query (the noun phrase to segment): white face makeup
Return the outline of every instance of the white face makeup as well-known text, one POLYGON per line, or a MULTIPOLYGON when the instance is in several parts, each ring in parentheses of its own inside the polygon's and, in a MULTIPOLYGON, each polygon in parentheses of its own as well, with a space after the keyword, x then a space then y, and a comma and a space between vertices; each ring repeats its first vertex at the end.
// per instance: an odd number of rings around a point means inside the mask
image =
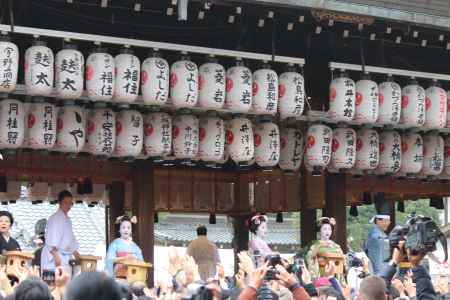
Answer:
POLYGON ((320 234, 321 240, 326 241, 328 241, 330 238, 332 234, 332 226, 329 224, 323 224, 320 229, 320 234))
POLYGON ((121 238, 127 240, 131 239, 132 235, 132 226, 130 221, 125 221, 121 222, 119 231, 120 235, 121 238))
POLYGON ((264 239, 266 238, 268 229, 267 224, 267 222, 262 222, 260 226, 258 228, 256 232, 256 235, 261 238, 264 239))

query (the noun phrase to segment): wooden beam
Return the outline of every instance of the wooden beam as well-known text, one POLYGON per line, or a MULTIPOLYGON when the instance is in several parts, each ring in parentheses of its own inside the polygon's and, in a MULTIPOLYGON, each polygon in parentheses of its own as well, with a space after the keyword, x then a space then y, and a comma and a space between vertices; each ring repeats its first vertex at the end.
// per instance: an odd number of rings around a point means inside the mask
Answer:
POLYGON ((347 244, 346 203, 347 194, 346 187, 346 178, 345 174, 328 174, 326 177, 326 195, 325 216, 335 218, 337 223, 334 229, 334 239, 341 247, 344 252, 348 251, 347 250, 347 244))
MULTIPOLYGON (((133 165, 133 213, 138 218, 137 231, 135 235, 137 243, 141 248, 145 261, 154 264, 154 216, 155 212, 153 194, 153 168, 151 162, 145 161, 137 161, 133 165)), ((154 270, 153 268, 149 270, 147 283, 150 287, 154 287, 154 270)))
POLYGON ((236 273, 239 267, 238 264, 239 261, 236 255, 242 251, 248 251, 249 235, 249 231, 245 221, 250 217, 247 215, 243 215, 241 216, 232 216, 233 231, 233 235, 232 246, 234 250, 234 263, 236 273))

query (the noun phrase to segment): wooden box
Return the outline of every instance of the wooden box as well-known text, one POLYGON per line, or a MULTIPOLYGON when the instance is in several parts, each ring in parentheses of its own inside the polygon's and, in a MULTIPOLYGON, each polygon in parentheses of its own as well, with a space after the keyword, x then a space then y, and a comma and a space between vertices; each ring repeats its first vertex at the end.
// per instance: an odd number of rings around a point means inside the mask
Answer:
POLYGON ((94 272, 96 271, 97 263, 98 260, 101 260, 101 257, 89 255, 80 255, 80 262, 81 272, 94 272))
MULTIPOLYGON (((125 273, 122 271, 120 271, 115 274, 117 278, 124 278, 130 283, 138 281, 142 282, 146 282, 148 269, 152 267, 152 264, 140 261, 134 259, 122 258, 118 258, 113 262, 116 264, 120 264, 125 266, 125 273)), ((122 268, 118 270, 123 270, 122 268)))
POLYGON ((338 274, 342 274, 344 273, 345 265, 345 257, 342 255, 335 253, 320 253, 318 258, 319 264, 320 266, 324 267, 330 262, 334 263, 336 267, 335 268, 335 272, 338 274))
POLYGON ((22 267, 28 266, 31 265, 31 261, 34 257, 34 255, 25 252, 17 251, 9 251, 5 253, 6 261, 6 269, 7 275, 18 277, 18 275, 20 272, 22 267))

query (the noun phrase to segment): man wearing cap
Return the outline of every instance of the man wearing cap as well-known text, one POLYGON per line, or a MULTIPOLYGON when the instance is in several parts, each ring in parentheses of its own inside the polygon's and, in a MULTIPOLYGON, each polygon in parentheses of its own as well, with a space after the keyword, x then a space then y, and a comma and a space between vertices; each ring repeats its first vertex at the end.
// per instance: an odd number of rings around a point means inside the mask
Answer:
POLYGON ((366 253, 370 260, 371 264, 372 274, 378 275, 383 268, 390 255, 390 251, 388 237, 386 233, 387 230, 390 225, 390 209, 388 201, 384 198, 384 193, 377 193, 375 196, 375 206, 378 213, 370 221, 374 224, 368 235, 366 243, 366 253))
POLYGON ((59 210, 48 219, 45 231, 45 244, 42 250, 41 259, 41 270, 55 271, 56 267, 62 266, 71 275, 71 267, 69 262, 74 255, 78 260, 79 256, 78 249, 79 246, 72 229, 72 223, 68 215, 68 213, 72 207, 73 203, 72 195, 69 191, 65 190, 58 194, 59 210))

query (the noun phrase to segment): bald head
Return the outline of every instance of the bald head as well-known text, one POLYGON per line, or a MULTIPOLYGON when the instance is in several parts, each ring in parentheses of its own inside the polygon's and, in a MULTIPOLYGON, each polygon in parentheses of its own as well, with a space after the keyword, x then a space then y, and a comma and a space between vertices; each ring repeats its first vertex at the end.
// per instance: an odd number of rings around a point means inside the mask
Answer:
POLYGON ((368 276, 362 280, 359 291, 359 295, 358 299, 361 300, 378 300, 387 299, 386 292, 387 291, 385 283, 383 279, 379 277, 375 276, 368 276))

